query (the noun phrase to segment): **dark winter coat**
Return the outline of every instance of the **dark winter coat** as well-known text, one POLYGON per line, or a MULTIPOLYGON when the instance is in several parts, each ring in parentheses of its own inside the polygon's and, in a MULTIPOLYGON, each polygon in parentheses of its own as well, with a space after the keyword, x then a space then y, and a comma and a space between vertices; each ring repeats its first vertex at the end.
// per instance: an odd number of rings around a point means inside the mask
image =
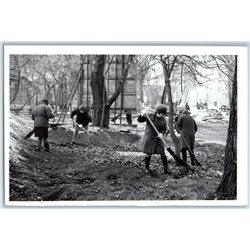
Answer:
POLYGON ((182 149, 187 148, 194 149, 195 135, 195 134, 197 131, 197 125, 195 121, 190 115, 186 114, 181 114, 178 119, 177 121, 177 125, 181 133, 180 148, 182 149), (184 136, 184 140, 183 138, 184 136))
POLYGON ((71 113, 71 118, 73 118, 76 114, 76 121, 78 124, 82 124, 84 126, 88 125, 91 121, 92 123, 92 119, 91 117, 85 109, 85 112, 83 113, 81 113, 79 109, 75 109, 77 110, 73 110, 71 113))
MULTIPOLYGON (((141 116, 141 114, 138 118, 138 122, 146 122, 146 128, 142 143, 142 147, 141 148, 142 152, 150 154, 165 154, 165 150, 163 141, 161 139, 157 137, 157 134, 149 122, 146 116, 141 116)), ((163 117, 159 117, 158 118, 156 114, 149 114, 149 118, 150 118, 157 129, 159 133, 165 134, 167 130, 167 123, 165 118, 163 117)))
POLYGON ((51 108, 43 102, 42 102, 36 106, 32 112, 32 118, 34 121, 34 127, 41 127, 45 128, 49 127, 49 119, 54 117, 54 113, 53 115, 51 108))

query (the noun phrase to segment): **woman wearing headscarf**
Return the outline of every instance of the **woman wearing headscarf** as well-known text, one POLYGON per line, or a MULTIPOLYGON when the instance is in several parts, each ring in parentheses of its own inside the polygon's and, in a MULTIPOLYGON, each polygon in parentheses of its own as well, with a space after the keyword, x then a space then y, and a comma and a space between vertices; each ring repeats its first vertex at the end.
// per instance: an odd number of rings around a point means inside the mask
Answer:
POLYGON ((168 167, 167 156, 166 158, 164 144, 162 140, 167 131, 167 123, 165 117, 167 113, 167 107, 164 105, 160 105, 156 107, 155 113, 148 114, 149 119, 151 120, 158 131, 159 135, 157 133, 152 126, 144 112, 138 118, 138 122, 146 122, 146 127, 145 132, 142 143, 142 146, 141 150, 146 154, 145 159, 145 169, 146 173, 150 173, 150 167, 149 169, 151 157, 152 154, 157 154, 161 155, 161 159, 164 167, 164 173, 168 174, 172 174, 168 167))
POLYGON ((184 110, 180 115, 178 118, 177 122, 178 130, 179 130, 181 135, 180 140, 180 148, 182 153, 182 157, 184 161, 187 161, 187 151, 189 151, 190 156, 192 165, 195 165, 194 153, 195 135, 198 129, 195 120, 190 116, 190 112, 186 110, 184 110))
POLYGON ((49 103, 48 99, 44 98, 39 103, 34 109, 32 112, 32 118, 34 121, 35 137, 38 137, 38 142, 37 146, 36 151, 40 151, 41 149, 42 140, 44 143, 44 145, 45 151, 49 152, 50 150, 49 148, 48 135, 49 119, 54 118, 54 114, 53 114, 51 109, 48 105, 49 103))

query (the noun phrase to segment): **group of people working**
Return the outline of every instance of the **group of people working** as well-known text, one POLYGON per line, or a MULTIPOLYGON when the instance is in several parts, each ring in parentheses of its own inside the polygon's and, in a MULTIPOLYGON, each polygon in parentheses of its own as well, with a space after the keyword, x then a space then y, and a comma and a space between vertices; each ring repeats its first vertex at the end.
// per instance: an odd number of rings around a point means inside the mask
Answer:
MULTIPOLYGON (((168 135, 168 128, 166 119, 167 113, 167 107, 164 105, 158 105, 154 113, 147 114, 145 111, 140 114, 137 120, 140 123, 146 122, 146 127, 141 149, 145 154, 145 172, 150 174, 150 162, 152 154, 160 154, 164 169, 164 173, 171 175, 171 172, 168 166, 167 157, 165 153, 164 136, 168 135)), ((190 115, 190 111, 187 107, 178 111, 179 112, 174 122, 177 130, 180 135, 180 146, 183 160, 187 162, 187 152, 189 152, 191 160, 191 164, 195 165, 193 149, 194 151, 195 134, 197 131, 197 125, 194 119, 190 115)), ((32 112, 32 118, 34 121, 34 129, 35 137, 38 137, 37 151, 41 151, 42 140, 44 143, 44 150, 49 152, 48 131, 49 123, 49 119, 54 118, 54 115, 51 109, 48 105, 49 103, 48 99, 44 98, 40 102, 34 109, 32 112)), ((92 119, 83 105, 72 111, 70 116, 72 120, 74 128, 72 143, 74 145, 79 130, 83 130, 87 136, 87 140, 89 143, 89 137, 88 126, 92 119)))
MULTIPOLYGON (((41 146, 43 141, 44 145, 44 149, 46 152, 50 152, 48 138, 49 119, 55 118, 55 114, 51 111, 53 110, 49 107, 49 101, 46 97, 40 101, 38 105, 33 109, 31 114, 34 121, 34 129, 30 133, 26 135, 25 140, 29 137, 34 133, 36 138, 37 137, 38 137, 38 141, 36 149, 36 151, 41 151, 41 146)), ((83 130, 86 133, 87 137, 87 142, 89 142, 89 138, 88 125, 92 120, 91 117, 83 105, 80 105, 80 107, 76 109, 71 112, 71 118, 73 123, 74 129, 72 141, 72 144, 74 144, 76 140, 79 130, 83 130)))
MULTIPOLYGON (((138 122, 146 122, 146 128, 144 136, 142 143, 142 152, 146 153, 145 160, 145 170, 147 174, 151 172, 149 167, 152 154, 157 154, 161 155, 161 159, 163 164, 164 169, 164 173, 172 175, 168 165, 167 158, 165 153, 164 136, 168 135, 167 122, 165 118, 167 115, 167 107, 164 105, 159 105, 153 114, 142 113, 138 118, 138 122)), ((187 152, 189 152, 191 160, 191 164, 195 165, 194 151, 195 135, 197 131, 197 125, 194 119, 190 115, 190 111, 186 107, 179 110, 174 122, 177 130, 180 135, 180 146, 182 157, 185 162, 187 161, 187 152)))

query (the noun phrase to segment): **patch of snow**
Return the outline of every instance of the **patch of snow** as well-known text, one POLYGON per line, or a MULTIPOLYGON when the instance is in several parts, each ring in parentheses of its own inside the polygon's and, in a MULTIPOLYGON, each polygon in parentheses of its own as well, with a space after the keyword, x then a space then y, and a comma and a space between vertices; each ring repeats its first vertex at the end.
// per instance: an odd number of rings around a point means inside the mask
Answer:
POLYGON ((117 154, 123 156, 132 156, 130 157, 144 156, 145 154, 141 152, 134 152, 128 151, 130 152, 126 151, 116 151, 117 154))

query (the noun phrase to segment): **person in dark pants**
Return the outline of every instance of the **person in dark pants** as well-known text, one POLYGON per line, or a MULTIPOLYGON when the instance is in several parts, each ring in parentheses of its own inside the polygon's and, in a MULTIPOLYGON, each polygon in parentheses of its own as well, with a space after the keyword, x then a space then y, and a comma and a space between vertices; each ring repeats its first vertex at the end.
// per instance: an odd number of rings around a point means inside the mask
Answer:
POLYGON ((185 110, 188 111, 190 111, 190 107, 187 101, 185 105, 185 110))
POLYGON ((157 154, 161 155, 161 159, 164 167, 164 173, 168 174, 172 174, 168 166, 167 158, 165 154, 165 149, 163 141, 162 142, 163 136, 167 130, 167 123, 165 117, 167 113, 167 107, 164 105, 159 105, 156 109, 155 113, 152 114, 152 113, 148 115, 160 134, 158 135, 151 125, 146 116, 144 112, 137 118, 138 122, 146 122, 146 128, 145 133, 142 144, 142 152, 146 153, 145 162, 145 171, 146 173, 150 173, 150 167, 149 169, 151 157, 152 154, 157 154))
POLYGON ((93 121, 92 120, 91 116, 89 115, 87 111, 83 105, 80 105, 78 109, 73 110, 71 113, 71 118, 73 122, 73 125, 75 129, 73 135, 72 144, 74 144, 79 130, 83 130, 87 135, 87 142, 89 142, 89 139, 88 124, 93 121), (74 116, 76 116, 76 118, 74 121, 74 116), (81 126, 83 127, 80 127, 81 126))
POLYGON ((132 115, 130 110, 125 110, 124 113, 125 113, 127 122, 130 127, 132 124, 132 115))
POLYGON ((54 116, 51 109, 48 105, 49 103, 48 99, 44 98, 39 103, 34 109, 32 112, 32 118, 34 121, 34 127, 35 137, 38 137, 38 142, 37 146, 36 151, 40 151, 41 150, 41 146, 43 140, 44 144, 45 151, 49 152, 50 151, 48 139, 48 135, 49 119, 53 118, 54 116))
POLYGON ((188 114, 190 114, 189 111, 186 110, 181 113, 182 114, 178 117, 177 124, 177 125, 181 135, 180 140, 180 147, 182 155, 183 160, 186 161, 187 161, 187 151, 189 151, 190 156, 192 165, 195 165, 194 154, 195 132, 196 133, 198 129, 195 120, 188 114))

